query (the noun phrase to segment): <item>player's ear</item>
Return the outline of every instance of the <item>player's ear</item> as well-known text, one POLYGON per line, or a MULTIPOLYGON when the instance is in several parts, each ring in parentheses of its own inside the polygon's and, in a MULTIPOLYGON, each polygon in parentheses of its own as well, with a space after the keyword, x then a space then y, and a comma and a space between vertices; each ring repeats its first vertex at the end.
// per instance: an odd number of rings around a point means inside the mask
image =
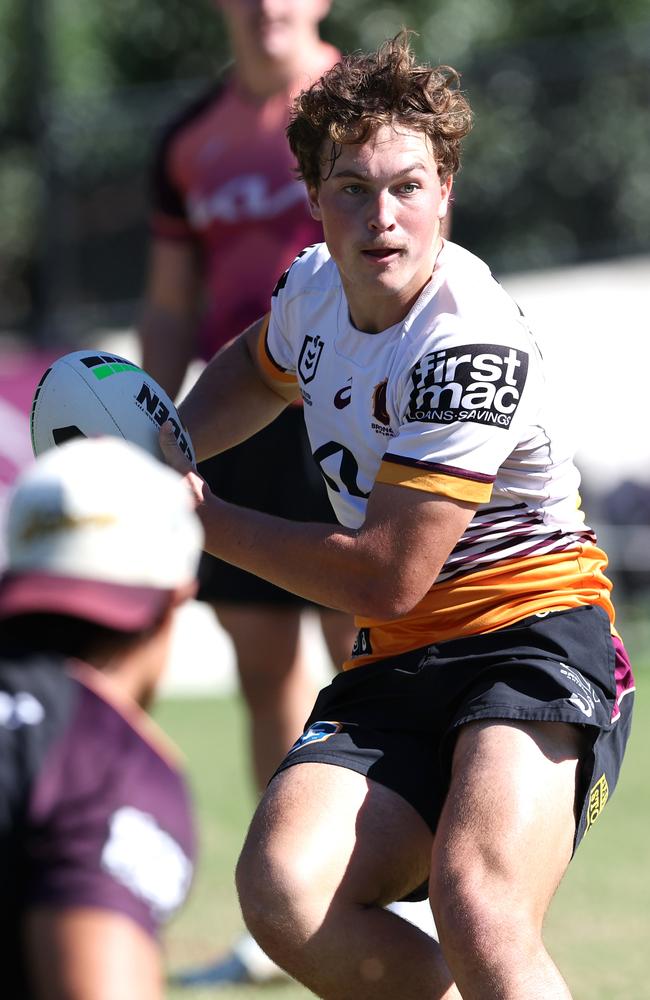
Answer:
POLYGON ((322 216, 320 208, 319 195, 319 189, 308 184, 307 189, 308 203, 311 216, 317 221, 322 221, 322 216))
POLYGON ((447 214, 450 203, 450 197, 453 185, 453 174, 451 174, 443 181, 441 181, 441 193, 442 195, 438 211, 438 218, 443 219, 447 214))

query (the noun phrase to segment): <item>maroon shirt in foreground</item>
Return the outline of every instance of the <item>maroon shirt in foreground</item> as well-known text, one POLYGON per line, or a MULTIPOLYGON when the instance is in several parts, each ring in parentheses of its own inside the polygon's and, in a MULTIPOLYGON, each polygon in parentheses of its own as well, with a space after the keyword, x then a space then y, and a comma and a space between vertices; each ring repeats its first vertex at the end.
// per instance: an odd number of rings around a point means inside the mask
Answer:
POLYGON ((110 701, 101 674, 84 664, 66 662, 53 654, 3 654, 0 658, 0 959, 7 996, 29 998, 20 939, 22 914, 32 906, 65 907, 96 907, 125 914, 153 936, 187 896, 194 863, 195 839, 188 791, 184 781, 153 723, 135 705, 126 711, 110 701))

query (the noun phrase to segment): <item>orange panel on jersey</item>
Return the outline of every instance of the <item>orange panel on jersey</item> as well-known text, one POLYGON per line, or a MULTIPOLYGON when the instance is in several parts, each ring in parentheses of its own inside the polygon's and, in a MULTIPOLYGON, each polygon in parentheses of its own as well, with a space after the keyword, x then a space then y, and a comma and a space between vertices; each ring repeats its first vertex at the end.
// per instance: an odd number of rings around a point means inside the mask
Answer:
POLYGON ((433 587, 409 614, 397 620, 387 622, 356 618, 357 627, 369 630, 370 653, 345 661, 343 669, 349 669, 410 650, 460 637, 490 632, 537 613, 554 610, 563 610, 590 604, 601 605, 614 625, 614 611, 610 599, 611 583, 603 573, 608 559, 597 546, 590 543, 573 549, 501 563, 483 571, 455 577, 433 587))
POLYGON ((259 334, 257 345, 257 361, 262 372, 271 380, 285 384, 294 384, 298 381, 295 373, 286 371, 279 366, 272 357, 268 350, 267 343, 267 336, 270 319, 270 314, 267 314, 259 334))
POLYGON ((487 503, 491 496, 493 484, 489 482, 480 482, 467 478, 456 477, 445 473, 431 472, 421 469, 416 469, 407 464, 403 465, 394 461, 382 461, 376 478, 377 482, 402 486, 434 493, 472 503, 487 503))

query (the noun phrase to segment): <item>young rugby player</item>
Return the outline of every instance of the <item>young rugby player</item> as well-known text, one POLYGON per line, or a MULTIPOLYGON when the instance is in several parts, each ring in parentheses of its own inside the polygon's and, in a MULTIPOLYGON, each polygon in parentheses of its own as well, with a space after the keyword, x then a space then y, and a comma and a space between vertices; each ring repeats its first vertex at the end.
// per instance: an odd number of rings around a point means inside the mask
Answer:
POLYGON ((207 548, 221 558, 310 599, 357 614, 358 638, 346 670, 321 692, 303 733, 274 776, 255 815, 237 870, 244 919, 267 952, 317 995, 328 998, 567 1000, 568 988, 541 941, 544 915, 578 842, 595 821, 616 784, 630 725, 634 679, 616 628, 604 555, 578 506, 578 474, 562 437, 561 416, 545 391, 542 359, 523 316, 480 259, 440 235, 471 112, 453 68, 419 65, 404 34, 371 54, 346 57, 297 99, 288 133, 326 242, 305 249, 276 286, 269 313, 214 359, 181 408, 199 455, 208 455, 254 433, 300 395, 313 451, 341 525, 302 524, 244 510, 213 496, 166 435, 168 460, 186 473, 206 530, 207 548), (390 900, 429 894, 441 945, 381 908, 390 900))

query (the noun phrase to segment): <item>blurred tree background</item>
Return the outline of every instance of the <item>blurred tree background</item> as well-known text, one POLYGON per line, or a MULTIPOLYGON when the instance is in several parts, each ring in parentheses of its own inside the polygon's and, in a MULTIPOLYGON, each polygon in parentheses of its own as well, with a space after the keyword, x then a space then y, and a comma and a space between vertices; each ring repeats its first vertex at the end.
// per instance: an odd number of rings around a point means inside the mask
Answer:
MULTIPOLYGON (((154 138, 162 123, 223 67, 228 57, 223 30, 211 0, 0 0, 0 327, 40 340, 74 341, 92 328, 132 324, 142 289, 146 241, 147 170, 154 138)), ((645 0, 447 0, 335 0, 323 34, 342 49, 369 48, 406 25, 418 31, 415 47, 426 61, 455 65, 476 111, 476 126, 465 147, 465 164, 457 180, 453 238, 485 258, 498 274, 650 251, 650 4, 645 0)))

